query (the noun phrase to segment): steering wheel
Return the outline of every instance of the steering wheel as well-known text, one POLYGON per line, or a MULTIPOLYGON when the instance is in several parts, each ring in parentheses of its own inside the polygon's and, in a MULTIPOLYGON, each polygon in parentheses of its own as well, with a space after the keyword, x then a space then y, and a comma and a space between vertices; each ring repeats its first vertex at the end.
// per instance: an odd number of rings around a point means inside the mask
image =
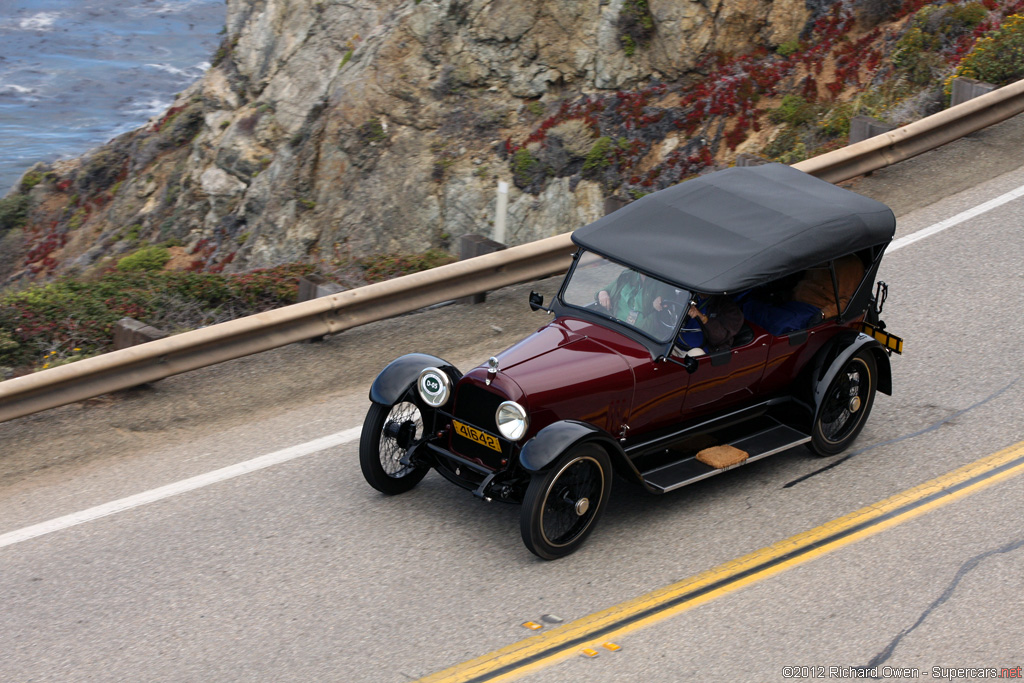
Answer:
POLYGON ((658 322, 667 328, 673 331, 680 318, 687 309, 688 305, 676 300, 666 299, 662 299, 661 304, 661 310, 657 317, 658 322))

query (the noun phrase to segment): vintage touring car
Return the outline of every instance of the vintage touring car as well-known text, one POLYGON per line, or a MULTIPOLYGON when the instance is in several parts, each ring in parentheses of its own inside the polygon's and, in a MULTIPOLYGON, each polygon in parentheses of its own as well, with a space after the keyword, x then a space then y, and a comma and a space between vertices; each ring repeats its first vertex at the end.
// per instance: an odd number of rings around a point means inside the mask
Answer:
POLYGON ((549 309, 538 294, 531 294, 530 306, 555 316, 545 327, 465 374, 442 359, 417 352, 393 360, 374 381, 359 448, 360 466, 369 484, 386 495, 412 489, 431 468, 482 499, 520 503, 522 541, 537 556, 552 560, 575 551, 592 531, 608 501, 614 472, 657 495, 803 443, 819 456, 840 453, 857 437, 869 415, 876 390, 891 395, 890 353, 902 351, 902 340, 888 333, 879 317, 887 294, 886 283, 872 284, 896 224, 890 208, 779 163, 714 172, 647 196, 572 233, 579 249, 549 309))

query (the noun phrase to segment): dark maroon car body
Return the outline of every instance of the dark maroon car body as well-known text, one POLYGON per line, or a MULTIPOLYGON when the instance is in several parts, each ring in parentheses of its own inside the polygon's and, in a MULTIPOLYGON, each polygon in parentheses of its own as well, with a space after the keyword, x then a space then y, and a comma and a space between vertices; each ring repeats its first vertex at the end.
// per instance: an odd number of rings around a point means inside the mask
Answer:
POLYGON ((784 166, 773 165, 759 169, 731 169, 657 193, 584 228, 573 235, 580 247, 563 287, 547 309, 535 295, 530 305, 555 317, 537 332, 463 375, 441 358, 419 353, 399 357, 380 373, 370 390, 371 404, 360 447, 361 465, 370 484, 389 495, 410 489, 430 468, 482 499, 522 503, 521 529, 526 546, 541 558, 554 559, 575 551, 592 530, 610 493, 612 472, 660 494, 803 443, 821 456, 840 452, 856 437, 865 422, 876 390, 891 394, 890 351, 901 350, 902 341, 885 332, 879 315, 887 288, 872 284, 895 225, 888 208, 784 166), (855 253, 865 273, 840 314, 782 333, 747 320, 729 348, 692 356, 679 353, 678 334, 688 320, 680 311, 670 335, 648 334, 608 315, 597 303, 581 305, 566 294, 569 283, 589 253, 667 283, 687 303, 700 294, 773 301, 811 266, 832 267, 836 259, 855 253), (711 467, 697 456, 710 444, 725 445, 746 456, 742 462, 711 467), (779 215, 796 201, 808 206, 790 225, 779 215), (777 236, 760 233, 758 218, 784 224, 777 236), (740 244, 732 234, 749 235, 765 244, 740 244), (666 249, 673 240, 682 248, 666 249))

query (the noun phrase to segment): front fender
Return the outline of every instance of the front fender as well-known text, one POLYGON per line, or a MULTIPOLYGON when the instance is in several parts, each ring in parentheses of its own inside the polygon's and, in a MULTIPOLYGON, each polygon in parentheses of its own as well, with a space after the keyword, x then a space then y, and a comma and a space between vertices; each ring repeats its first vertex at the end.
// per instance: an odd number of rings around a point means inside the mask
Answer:
POLYGON ((842 347, 837 346, 832 349, 824 357, 815 373, 815 382, 813 388, 813 399, 815 414, 819 408, 829 386, 845 364, 851 357, 863 349, 869 350, 875 358, 878 375, 878 383, 877 390, 887 395, 892 395, 892 381, 890 360, 884 348, 874 339, 863 334, 859 334, 842 347))
POLYGON ((519 460, 522 467, 531 473, 540 472, 549 466, 570 448, 584 441, 598 441, 606 448, 613 459, 618 455, 625 456, 617 442, 605 431, 588 423, 572 420, 562 420, 551 424, 543 428, 532 438, 523 445, 519 455, 519 460))
POLYGON ((372 402, 390 406, 398 401, 416 380, 423 369, 430 367, 438 368, 447 374, 454 384, 463 375, 459 370, 445 360, 428 354, 412 353, 400 357, 392 361, 378 374, 370 388, 369 397, 372 402))

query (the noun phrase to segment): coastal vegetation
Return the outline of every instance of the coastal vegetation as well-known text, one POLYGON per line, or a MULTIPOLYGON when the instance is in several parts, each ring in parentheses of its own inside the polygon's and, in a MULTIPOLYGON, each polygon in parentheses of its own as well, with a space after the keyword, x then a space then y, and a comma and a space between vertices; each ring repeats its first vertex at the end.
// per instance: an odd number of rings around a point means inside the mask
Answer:
MULTIPOLYGON (((941 109, 948 101, 949 84, 954 76, 975 78, 1001 86, 1024 77, 1024 2, 934 2, 906 0, 899 2, 834 3, 805 30, 800 40, 740 55, 712 54, 705 56, 695 77, 671 84, 658 82, 634 91, 582 95, 563 100, 556 111, 521 138, 507 137, 504 146, 518 188, 540 194, 546 178, 564 176, 599 177, 606 192, 632 197, 667 187, 731 158, 740 151, 791 164, 846 145, 851 117, 866 114, 898 127, 941 109), (571 121, 590 127, 595 143, 588 153, 571 155, 571 163, 561 163, 565 148, 552 132, 571 121), (657 154, 669 137, 680 141, 669 154, 657 154)), ((646 9, 646 3, 631 3, 623 16, 646 9)), ((637 43, 623 40, 630 55, 637 43)))
POLYGON ((52 282, 0 295, 0 379, 51 367, 112 350, 114 325, 124 316, 137 319, 169 333, 177 333, 288 305, 297 302, 299 278, 317 273, 345 282, 350 286, 361 286, 453 262, 456 258, 436 248, 421 254, 387 254, 358 260, 357 264, 329 263, 291 263, 272 268, 232 274, 189 271, 168 271, 163 269, 172 256, 165 246, 146 246, 119 260, 114 268, 91 278, 62 277, 52 282))

